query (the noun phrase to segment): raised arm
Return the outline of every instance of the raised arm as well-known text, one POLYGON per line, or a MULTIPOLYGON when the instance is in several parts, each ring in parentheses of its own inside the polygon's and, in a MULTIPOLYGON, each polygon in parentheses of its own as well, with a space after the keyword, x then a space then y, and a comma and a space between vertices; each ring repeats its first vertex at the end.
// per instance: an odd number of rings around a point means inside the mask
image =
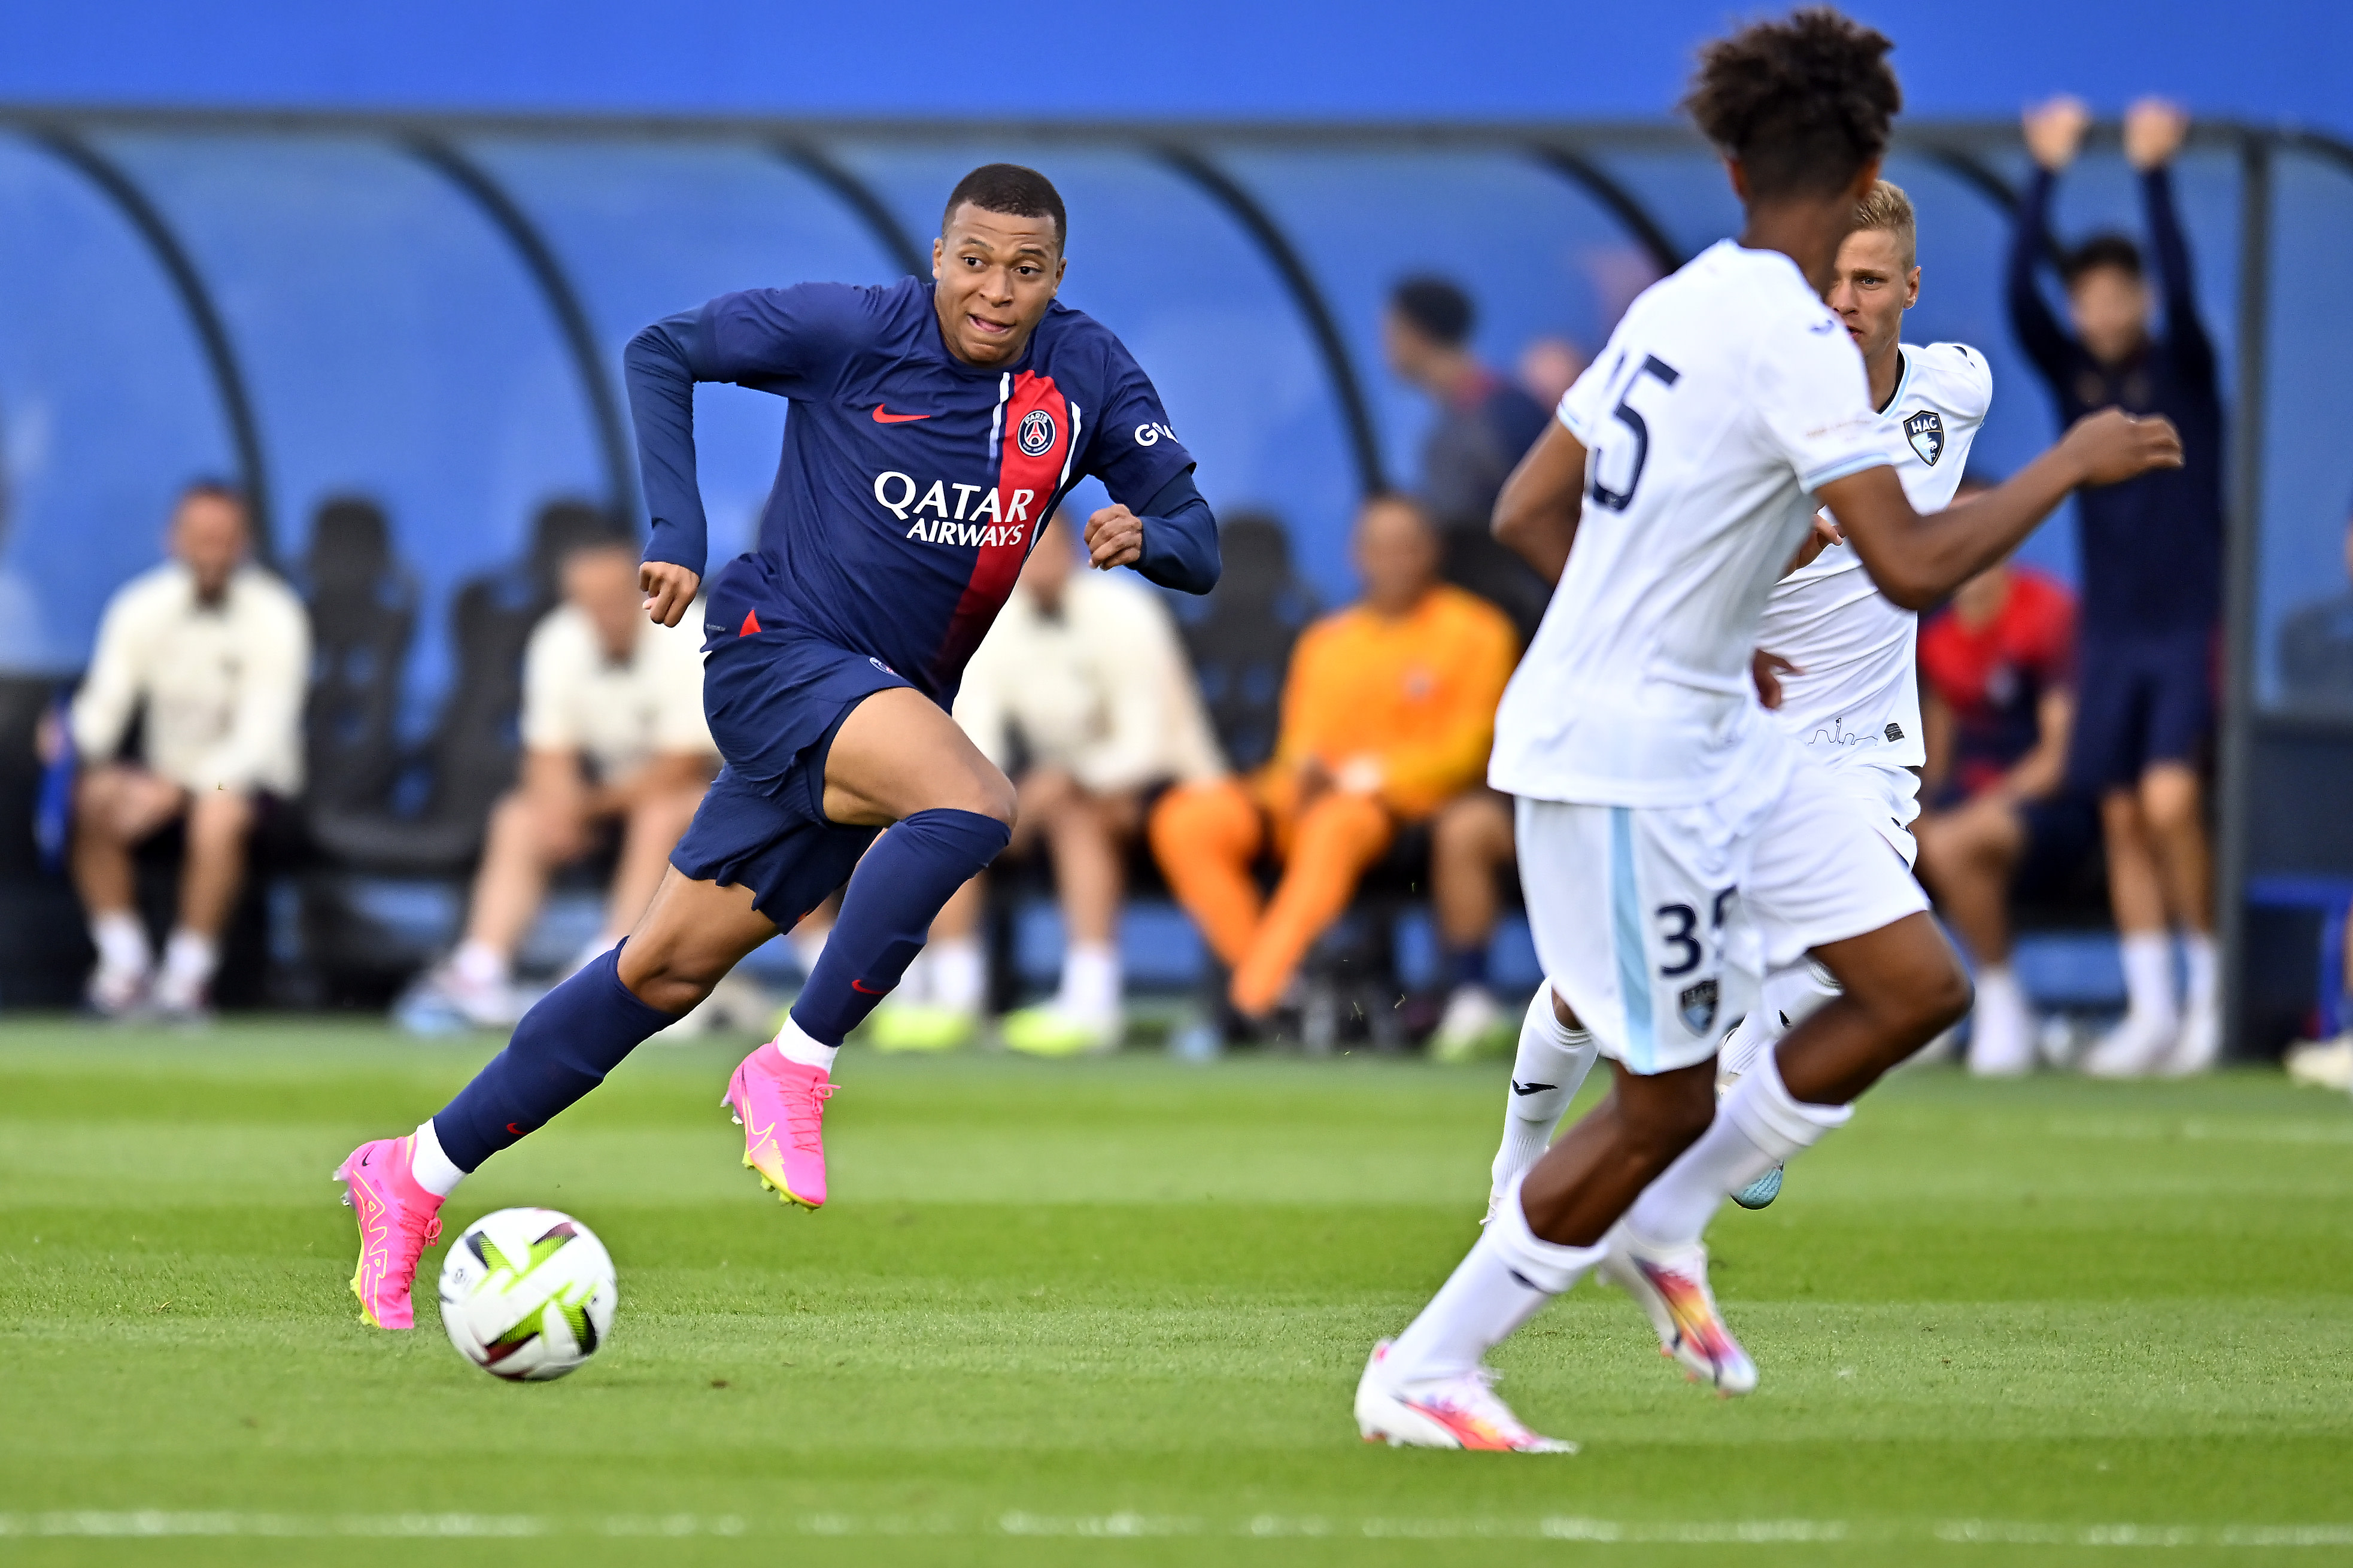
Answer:
POLYGON ((2124 137, 2127 159, 2140 174, 2147 224, 2166 316, 2166 347, 2185 376, 2212 389, 2217 373, 2215 352, 2198 312, 2191 259, 2174 202, 2168 163, 2186 138, 2189 116, 2177 106, 2162 100, 2147 99, 2135 103, 2127 112, 2124 137))
POLYGON ((2009 552, 2075 488, 2117 483, 2155 468, 2179 468, 2182 459, 2179 436, 2168 421, 2157 417, 2139 419, 2108 408, 2076 421, 2061 441, 1991 491, 1925 517, 1914 510, 1891 467, 1874 467, 1823 483, 1818 492, 1883 595, 1902 607, 1917 611, 1931 607, 1972 576, 2009 552))
POLYGON ((1497 498, 1491 523, 1493 537, 1524 559, 1550 585, 1557 583, 1565 568, 1580 519, 1588 455, 1584 445, 1555 418, 1514 470, 1497 498))
POLYGON ((2061 98, 2029 110, 2023 117, 2023 137, 2038 167, 2017 207, 2005 289, 2014 333, 2031 360, 2048 383, 2063 393, 2077 349, 2040 291, 2040 266, 2052 243, 2047 216, 2056 174, 2074 159, 2089 122, 2089 111, 2077 99, 2061 98))

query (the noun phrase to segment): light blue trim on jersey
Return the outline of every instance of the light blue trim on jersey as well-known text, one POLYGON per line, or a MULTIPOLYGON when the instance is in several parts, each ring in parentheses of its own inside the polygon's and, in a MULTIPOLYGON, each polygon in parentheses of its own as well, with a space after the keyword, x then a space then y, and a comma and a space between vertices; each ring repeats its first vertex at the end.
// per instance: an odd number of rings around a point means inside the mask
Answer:
POLYGON ((1631 809, 1622 806, 1610 807, 1612 930, 1626 1033, 1621 1059, 1629 1069, 1642 1074, 1651 1070, 1656 1058, 1651 992, 1644 938, 1644 923, 1635 868, 1631 809))

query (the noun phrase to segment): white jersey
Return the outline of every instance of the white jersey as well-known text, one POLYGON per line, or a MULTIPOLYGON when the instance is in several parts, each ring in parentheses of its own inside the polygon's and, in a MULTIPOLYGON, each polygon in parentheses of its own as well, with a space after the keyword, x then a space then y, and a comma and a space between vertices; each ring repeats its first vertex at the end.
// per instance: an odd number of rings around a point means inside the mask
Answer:
MULTIPOLYGON (((1790 660, 1802 673, 1784 674, 1778 719, 1818 759, 1828 763, 1863 762, 1901 768, 1925 765, 1916 672, 1917 616, 1879 595, 1852 546, 1836 544, 1774 586, 1758 633, 1758 646, 1790 660)), ((1963 344, 1900 345, 1903 374, 1882 422, 1899 478, 1914 510, 1924 514, 1948 507, 1991 399, 1990 372, 1983 357, 1963 344)))
POLYGON ((1722 241, 1639 296, 1593 363, 1563 398, 1556 417, 1589 451, 1583 518, 1564 574, 1499 710, 1489 779, 1497 789, 1527 798, 1631 806, 1675 806, 1708 801, 1743 777, 1769 789, 1793 750, 1771 728, 1754 693, 1751 662, 1766 597, 1810 525, 1819 485, 1893 460, 1856 347, 1787 255, 1722 241))

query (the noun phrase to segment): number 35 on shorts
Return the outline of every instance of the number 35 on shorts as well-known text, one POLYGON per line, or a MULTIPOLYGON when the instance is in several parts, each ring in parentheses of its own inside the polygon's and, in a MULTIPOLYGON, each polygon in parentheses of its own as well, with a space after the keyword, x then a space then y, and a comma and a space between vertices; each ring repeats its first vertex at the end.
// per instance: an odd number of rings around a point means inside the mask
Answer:
POLYGON ((1704 909, 1689 902, 1674 901, 1658 904, 1652 911, 1652 959, 1662 1001, 1672 1001, 1674 1016, 1693 1037, 1712 1037, 1722 996, 1723 932, 1737 888, 1725 887, 1706 898, 1704 909))

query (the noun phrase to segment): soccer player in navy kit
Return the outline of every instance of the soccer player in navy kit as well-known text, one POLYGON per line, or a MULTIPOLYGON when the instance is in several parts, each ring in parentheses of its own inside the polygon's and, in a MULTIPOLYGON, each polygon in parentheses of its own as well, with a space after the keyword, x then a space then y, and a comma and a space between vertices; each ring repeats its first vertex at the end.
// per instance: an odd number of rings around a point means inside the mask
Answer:
POLYGON ((731 381, 791 399, 781 462, 754 551, 721 569, 705 599, 705 712, 726 763, 631 937, 554 989, 520 1022, 508 1047, 415 1135, 362 1144, 337 1171, 357 1212, 364 1248, 353 1288, 372 1324, 408 1328, 414 1268, 458 1179, 591 1090, 628 1051, 701 1001, 734 963, 848 881, 839 922, 780 1032, 735 1069, 725 1098, 746 1131, 744 1163, 784 1199, 815 1209, 827 1196, 821 1119, 839 1042, 897 983, 948 897, 1005 847, 1015 792, 948 714, 964 666, 1010 592, 1029 550, 1071 484, 1097 475, 1118 503, 1092 514, 1084 541, 1098 570, 1128 565, 1162 586, 1205 594, 1219 576, 1216 525, 1151 383, 1107 329, 1053 300, 1064 271, 1065 208, 1042 174, 996 163, 969 174, 947 201, 933 277, 872 289, 819 283, 730 295, 645 330, 628 345, 626 365, 652 531, 640 576, 649 616, 675 626, 702 592, 707 530, 694 476, 691 401, 695 382, 731 381))

